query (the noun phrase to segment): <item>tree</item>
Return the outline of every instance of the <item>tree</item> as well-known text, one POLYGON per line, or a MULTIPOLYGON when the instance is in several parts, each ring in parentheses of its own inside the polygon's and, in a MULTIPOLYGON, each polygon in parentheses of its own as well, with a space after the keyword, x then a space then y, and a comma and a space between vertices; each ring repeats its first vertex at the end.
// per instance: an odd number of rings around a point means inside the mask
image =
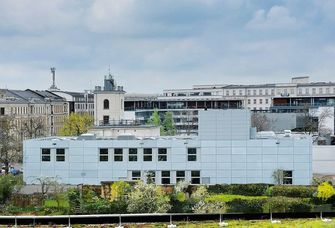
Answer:
POLYGON ((161 134, 164 135, 172 136, 176 134, 176 129, 173 120, 173 116, 172 112, 166 112, 164 118, 163 124, 162 125, 161 134))
POLYGON ((17 141, 17 138, 15 132, 16 127, 14 124, 14 119, 8 116, 2 116, 4 117, 0 117, 0 165, 2 162, 5 168, 5 173, 8 174, 9 168, 10 163, 13 162, 19 161, 22 156, 20 148, 21 144, 17 141))
POLYGON ((324 203, 325 202, 330 198, 335 195, 335 191, 332 185, 331 185, 327 182, 325 182, 318 186, 317 195, 317 197, 321 199, 324 203))
POLYGON ((257 131, 264 131, 269 130, 270 126, 270 121, 264 113, 252 113, 251 120, 252 127, 256 127, 257 129, 257 131))
POLYGON ((151 184, 145 184, 142 182, 138 182, 133 191, 129 195, 128 200, 128 204, 127 208, 129 213, 165 213, 171 208, 169 196, 163 191, 162 187, 151 184))
POLYGON ((43 197, 47 197, 45 196, 50 192, 51 188, 54 192, 58 192, 58 190, 62 190, 60 187, 59 181, 57 177, 52 177, 43 176, 35 178, 34 182, 40 185, 41 189, 41 193, 43 197))
POLYGON ((147 123, 148 125, 161 126, 161 120, 159 114, 157 110, 154 110, 153 114, 152 115, 148 120, 147 123))
POLYGON ((334 118, 334 111, 332 108, 326 107, 321 109, 320 109, 317 116, 318 116, 318 136, 323 136, 329 134, 331 134, 331 130, 330 128, 326 126, 326 123, 329 118, 334 118))
POLYGON ((276 171, 275 169, 272 175, 274 182, 274 184, 279 185, 283 184, 284 178, 284 171, 280 169, 276 169, 276 171))
POLYGON ((84 133, 86 133, 93 124, 93 120, 91 116, 88 114, 82 114, 72 113, 65 119, 64 123, 64 127, 61 130, 61 134, 65 136, 78 136, 84 133))
POLYGON ((29 119, 23 122, 21 131, 24 135, 26 138, 30 139, 39 137, 47 135, 45 134, 46 132, 45 119, 42 117, 30 117, 29 119))

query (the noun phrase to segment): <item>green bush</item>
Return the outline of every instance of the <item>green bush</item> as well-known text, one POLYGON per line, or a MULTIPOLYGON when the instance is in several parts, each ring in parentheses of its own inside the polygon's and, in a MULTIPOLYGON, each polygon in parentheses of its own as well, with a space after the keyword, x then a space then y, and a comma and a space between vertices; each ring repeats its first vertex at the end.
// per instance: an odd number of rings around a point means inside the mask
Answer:
POLYGON ((260 196, 265 195, 267 190, 269 186, 268 184, 234 184, 228 185, 224 184, 222 185, 213 185, 208 187, 208 191, 209 193, 222 194, 222 193, 229 194, 237 195, 254 196, 260 196))
POLYGON ((270 187, 267 193, 272 196, 277 196, 292 197, 305 198, 309 198, 313 197, 317 190, 317 188, 313 186, 293 186, 281 185, 277 185, 279 186, 274 186, 270 187))
POLYGON ((307 212, 311 211, 312 205, 309 198, 296 198, 279 196, 277 197, 272 197, 268 199, 268 201, 264 207, 264 212, 267 212, 271 210, 273 212, 283 212, 281 213, 288 212, 307 212))
POLYGON ((254 196, 232 195, 227 195, 222 194, 218 195, 213 195, 209 197, 208 196, 205 200, 206 205, 201 205, 197 208, 204 210, 208 208, 212 209, 211 210, 215 209, 219 209, 221 210, 217 212, 220 212, 224 208, 226 212, 230 212, 253 213, 261 213, 263 212, 263 208, 267 201, 268 197, 264 196, 254 196), (224 207, 222 206, 222 202, 226 206, 224 207))
POLYGON ((6 202, 10 197, 13 193, 21 187, 23 183, 22 179, 22 175, 14 176, 10 174, 6 175, 1 175, 0 178, 0 203, 2 204, 6 202))

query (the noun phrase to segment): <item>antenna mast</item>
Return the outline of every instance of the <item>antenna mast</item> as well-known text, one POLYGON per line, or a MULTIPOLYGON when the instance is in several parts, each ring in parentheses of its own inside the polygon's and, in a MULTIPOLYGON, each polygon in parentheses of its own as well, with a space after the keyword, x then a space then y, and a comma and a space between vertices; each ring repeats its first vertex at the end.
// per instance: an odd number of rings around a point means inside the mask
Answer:
POLYGON ((60 90, 56 87, 55 80, 55 76, 56 78, 55 74, 56 68, 55 67, 51 67, 50 69, 52 74, 52 82, 53 80, 51 87, 48 89, 52 91, 53 90, 60 90))

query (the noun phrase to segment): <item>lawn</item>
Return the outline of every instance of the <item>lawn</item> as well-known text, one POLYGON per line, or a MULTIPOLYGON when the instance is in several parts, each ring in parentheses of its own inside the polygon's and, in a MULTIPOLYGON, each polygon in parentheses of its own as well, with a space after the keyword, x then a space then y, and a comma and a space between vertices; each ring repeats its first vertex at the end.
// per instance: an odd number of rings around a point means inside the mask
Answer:
MULTIPOLYGON (((320 227, 331 228, 335 227, 335 220, 329 223, 325 223, 318 219, 297 219, 293 220, 289 219, 284 219, 286 220, 281 220, 281 224, 271 224, 269 220, 228 220, 229 226, 227 227, 256 228, 262 227, 271 228, 316 228, 320 227)), ((215 228, 219 227, 218 221, 212 222, 214 221, 208 221, 206 222, 176 222, 177 227, 184 228, 215 228)), ((164 223, 158 223, 156 224, 121 224, 126 228, 167 228, 168 223, 162 224, 164 223)), ((111 225, 72 225, 73 228, 92 227, 115 227, 115 223, 111 225)), ((34 226, 37 227, 50 227, 48 226, 34 226)), ((8 226, 0 226, 0 228, 4 227, 8 226)), ((56 227, 62 227, 61 225, 56 227)), ((26 227, 25 225, 21 227, 26 227)))

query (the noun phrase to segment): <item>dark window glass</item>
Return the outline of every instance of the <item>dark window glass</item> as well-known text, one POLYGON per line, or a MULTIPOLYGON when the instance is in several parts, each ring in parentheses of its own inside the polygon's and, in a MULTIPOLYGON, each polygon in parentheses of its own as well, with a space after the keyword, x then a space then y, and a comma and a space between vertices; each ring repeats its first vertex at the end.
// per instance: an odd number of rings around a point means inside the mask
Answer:
POLYGON ((197 161, 197 149, 195 148, 188 148, 188 161, 197 161))
POLYGON ((191 183, 194 184, 200 184, 200 171, 191 171, 191 183))
POLYGON ((42 151, 42 162, 50 162, 51 158, 51 152, 49 148, 43 148, 42 151))
POLYGON ((162 178, 161 180, 162 184, 170 184, 170 171, 162 171, 161 174, 162 178))
POLYGON ((59 162, 64 162, 65 160, 65 149, 56 149, 56 161, 59 162))
POLYGON ((284 170, 283 173, 283 184, 292 185, 293 183, 293 172, 291 171, 284 170))
POLYGON ((123 149, 121 148, 115 148, 114 151, 114 161, 118 162, 122 162, 123 160, 123 149))
POLYGON ((132 162, 137 161, 137 148, 129 148, 129 161, 131 161, 132 162))
POLYGON ((152 149, 150 148, 144 148, 143 153, 143 161, 152 161, 152 149))
POLYGON ((103 104, 104 108, 105 109, 109 109, 109 100, 107 99, 105 99, 103 104))
POLYGON ((132 180, 140 180, 141 178, 141 171, 132 171, 132 180))
POLYGON ((158 161, 167 161, 167 149, 165 148, 158 148, 158 161))
POLYGON ((99 157, 100 162, 108 162, 108 149, 106 148, 101 148, 100 151, 99 157))
POLYGON ((176 179, 177 183, 180 181, 184 181, 185 179, 185 171, 176 171, 176 179))

